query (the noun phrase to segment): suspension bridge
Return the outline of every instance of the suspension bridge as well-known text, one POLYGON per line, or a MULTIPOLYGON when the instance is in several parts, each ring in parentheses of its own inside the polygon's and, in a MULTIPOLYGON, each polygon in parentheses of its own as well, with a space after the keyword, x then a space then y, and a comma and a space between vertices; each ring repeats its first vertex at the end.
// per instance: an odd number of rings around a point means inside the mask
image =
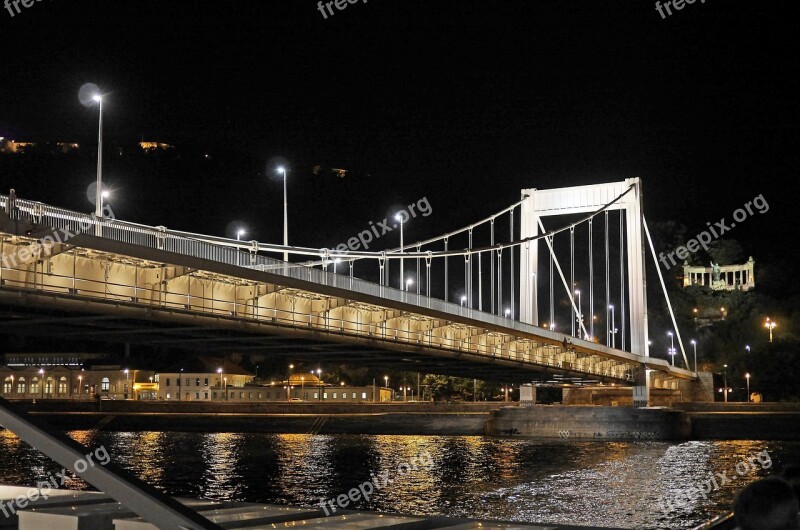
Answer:
POLYGON ((650 388, 677 389, 679 384, 697 380, 696 366, 689 365, 674 318, 682 364, 649 355, 644 263, 653 247, 642 210, 642 183, 638 178, 618 182, 547 190, 525 189, 519 201, 488 217, 443 235, 380 252, 333 250, 238 240, 133 223, 114 218, 109 208, 103 216, 90 215, 15 197, 0 196, 0 308, 3 312, 0 333, 103 341, 187 349, 201 353, 269 353, 304 358, 520 383, 564 385, 606 384, 633 387, 634 406, 648 405, 650 388), (556 215, 562 220, 545 226, 556 215))

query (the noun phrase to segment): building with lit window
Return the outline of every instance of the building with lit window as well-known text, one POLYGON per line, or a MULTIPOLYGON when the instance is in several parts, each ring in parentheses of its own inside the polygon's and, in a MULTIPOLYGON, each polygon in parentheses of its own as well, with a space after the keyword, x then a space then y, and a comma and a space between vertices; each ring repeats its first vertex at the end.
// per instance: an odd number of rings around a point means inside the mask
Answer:
POLYGON ((87 400, 98 399, 153 399, 150 395, 151 391, 147 385, 157 384, 155 372, 123 368, 118 366, 95 366, 91 370, 73 366, 43 366, 0 366, 0 394, 3 398, 13 400, 56 399, 87 400), (136 391, 137 384, 146 386, 136 391))

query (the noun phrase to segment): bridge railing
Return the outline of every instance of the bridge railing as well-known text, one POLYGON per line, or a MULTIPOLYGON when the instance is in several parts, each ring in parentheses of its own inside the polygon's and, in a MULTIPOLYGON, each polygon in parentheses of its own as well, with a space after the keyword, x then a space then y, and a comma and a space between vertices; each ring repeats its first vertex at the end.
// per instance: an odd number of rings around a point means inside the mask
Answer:
MULTIPOLYGON (((15 220, 26 221, 67 231, 73 235, 87 233, 117 241, 209 260, 226 264, 260 270, 283 276, 294 278, 436 311, 543 337, 557 343, 562 341, 566 335, 508 318, 480 311, 454 303, 378 284, 350 276, 337 274, 271 258, 257 253, 258 247, 246 252, 238 248, 248 248, 250 243, 171 230, 164 227, 153 227, 119 220, 108 217, 99 219, 93 214, 82 213, 23 199, 16 199, 12 216, 15 220)), ((597 344, 570 337, 573 344, 595 349, 604 349, 597 344)), ((0 195, 0 207, 5 208, 9 197, 0 195)))

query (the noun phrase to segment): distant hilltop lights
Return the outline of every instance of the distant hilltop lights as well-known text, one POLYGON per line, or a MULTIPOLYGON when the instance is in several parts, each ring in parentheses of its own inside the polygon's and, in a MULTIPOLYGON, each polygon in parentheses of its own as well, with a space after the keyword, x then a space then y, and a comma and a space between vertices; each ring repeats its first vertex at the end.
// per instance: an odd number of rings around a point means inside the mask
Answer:
MULTIPOLYGON (((3 137, 0 137, 0 153, 16 155, 21 155, 42 151, 58 152, 66 154, 72 152, 78 152, 81 148, 81 144, 74 142, 43 142, 21 141, 3 137)), ((137 143, 138 148, 145 153, 152 153, 160 151, 168 151, 176 149, 175 146, 167 143, 155 141, 141 141, 137 143)))
MULTIPOLYGON (((40 146, 40 144, 35 142, 26 142, 0 137, 0 153, 13 154, 24 154, 40 146)), ((80 146, 78 143, 70 142, 57 142, 53 144, 46 143, 45 145, 55 145, 55 150, 59 151, 66 154, 70 152, 79 150, 80 146)))
POLYGON ((160 150, 167 150, 174 149, 174 146, 166 143, 147 141, 141 141, 138 145, 142 150, 146 152, 150 152, 160 150))

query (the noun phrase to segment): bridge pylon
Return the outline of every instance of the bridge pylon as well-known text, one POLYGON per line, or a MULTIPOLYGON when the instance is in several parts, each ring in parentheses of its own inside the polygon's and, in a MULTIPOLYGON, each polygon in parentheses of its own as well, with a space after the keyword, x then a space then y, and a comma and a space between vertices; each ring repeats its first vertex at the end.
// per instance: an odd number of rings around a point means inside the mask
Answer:
MULTIPOLYGON (((625 253, 627 257, 627 311, 630 323, 630 352, 649 357, 648 341, 644 235, 642 208, 642 183, 638 177, 617 182, 541 190, 534 188, 522 190, 521 225, 521 239, 533 238, 547 233, 541 219, 552 216, 583 214, 591 214, 605 207, 606 211, 621 211, 625 219, 625 253)), ((522 247, 519 283, 520 321, 539 326, 538 291, 539 267, 539 238, 522 247)), ((647 406, 649 402, 649 379, 644 363, 639 370, 634 370, 633 407, 647 406)), ((573 297, 574 285, 566 290, 574 309, 575 303, 573 297)), ((548 251, 552 253, 552 241, 546 240, 548 251)))

